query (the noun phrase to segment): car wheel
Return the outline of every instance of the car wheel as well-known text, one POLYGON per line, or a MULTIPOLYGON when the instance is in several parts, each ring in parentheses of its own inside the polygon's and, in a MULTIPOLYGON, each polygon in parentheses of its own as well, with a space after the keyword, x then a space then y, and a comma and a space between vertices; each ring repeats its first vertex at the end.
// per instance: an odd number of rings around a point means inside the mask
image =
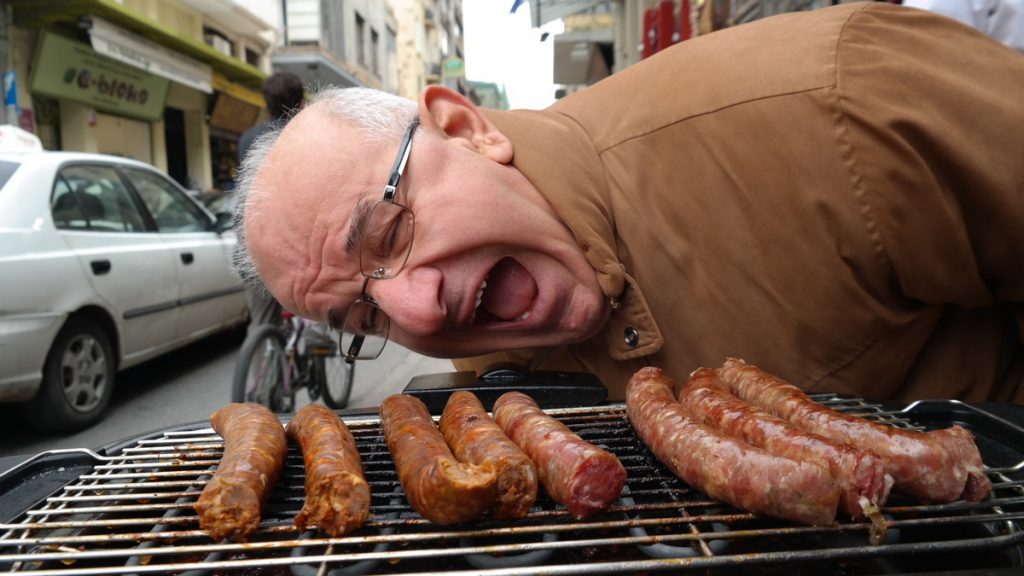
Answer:
POLYGON ((35 398, 27 402, 24 407, 32 425, 43 430, 58 432, 69 432, 83 429, 98 421, 110 401, 115 375, 115 361, 107 334, 93 321, 82 317, 70 319, 58 334, 46 358, 42 385, 35 398))

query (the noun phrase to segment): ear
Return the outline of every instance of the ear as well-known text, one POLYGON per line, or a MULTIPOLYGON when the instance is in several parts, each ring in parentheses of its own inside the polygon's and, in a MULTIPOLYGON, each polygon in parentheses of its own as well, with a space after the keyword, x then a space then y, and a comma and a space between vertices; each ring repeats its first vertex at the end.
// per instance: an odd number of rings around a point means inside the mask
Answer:
POLYGON ((513 156, 513 148, 509 140, 473 103, 457 92, 446 87, 438 85, 430 85, 423 89, 419 98, 419 112, 422 125, 432 128, 445 135, 451 143, 478 152, 491 159, 502 164, 510 163, 513 156))

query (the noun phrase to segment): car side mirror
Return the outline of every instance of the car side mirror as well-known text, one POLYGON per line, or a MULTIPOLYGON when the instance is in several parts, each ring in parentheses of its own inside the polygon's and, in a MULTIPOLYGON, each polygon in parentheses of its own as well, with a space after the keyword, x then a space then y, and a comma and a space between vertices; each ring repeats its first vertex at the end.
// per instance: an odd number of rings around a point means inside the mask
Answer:
POLYGON ((229 212, 219 212, 214 216, 216 217, 215 226, 215 231, 219 234, 233 229, 234 223, 234 215, 229 212))

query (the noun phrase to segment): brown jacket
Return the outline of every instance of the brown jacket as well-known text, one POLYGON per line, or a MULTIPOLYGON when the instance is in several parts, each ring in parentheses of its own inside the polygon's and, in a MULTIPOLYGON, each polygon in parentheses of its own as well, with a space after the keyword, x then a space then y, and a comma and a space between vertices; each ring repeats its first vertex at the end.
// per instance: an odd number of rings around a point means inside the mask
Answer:
MULTIPOLYGON (((883 3, 853 4, 773 17, 681 43, 541 111, 486 112, 515 145, 515 165, 539 188, 578 239, 616 310, 601 335, 557 351, 540 368, 594 371, 619 400, 629 375, 643 365, 661 366, 679 382, 700 366, 719 366, 727 356, 741 357, 808 389, 905 400, 931 398, 1024 400, 1024 56, 950 19, 883 3)), ((474 369, 502 357, 523 360, 536 350, 458 362, 474 369)))

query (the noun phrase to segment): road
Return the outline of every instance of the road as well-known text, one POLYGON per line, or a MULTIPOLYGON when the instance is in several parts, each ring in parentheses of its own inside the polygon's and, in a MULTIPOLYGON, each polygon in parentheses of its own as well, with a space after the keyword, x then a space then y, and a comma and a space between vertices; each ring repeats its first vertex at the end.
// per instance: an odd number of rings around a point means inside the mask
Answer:
MULTIPOLYGON (((47 450, 66 448, 98 448, 116 441, 170 426, 206 420, 213 411, 230 401, 231 380, 242 338, 237 331, 214 336, 167 355, 119 373, 111 403, 104 419, 89 429, 75 434, 54 435, 33 430, 15 405, 0 405, 0 457, 31 455, 47 450)), ((376 407, 386 395, 400 390, 416 375, 452 371, 451 361, 428 358, 410 352, 390 342, 381 357, 373 362, 361 362, 357 365, 355 385, 349 407, 376 407)), ((300 407, 310 401, 301 391, 297 402, 300 407)))

